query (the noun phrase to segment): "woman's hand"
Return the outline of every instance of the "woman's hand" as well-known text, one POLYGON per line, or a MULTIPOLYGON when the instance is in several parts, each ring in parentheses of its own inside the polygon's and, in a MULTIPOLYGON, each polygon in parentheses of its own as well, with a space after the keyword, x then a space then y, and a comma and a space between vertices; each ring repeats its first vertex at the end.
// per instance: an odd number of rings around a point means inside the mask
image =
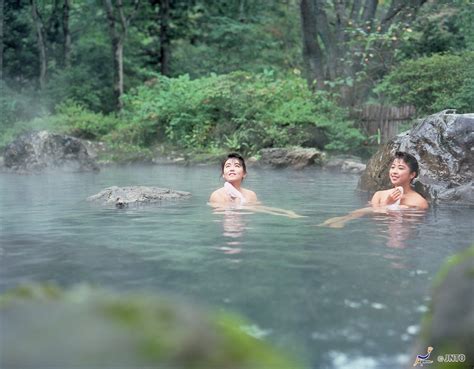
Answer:
POLYGON ((386 198, 385 203, 385 205, 389 205, 394 203, 401 199, 403 192, 400 188, 401 187, 397 187, 392 190, 391 190, 386 198))

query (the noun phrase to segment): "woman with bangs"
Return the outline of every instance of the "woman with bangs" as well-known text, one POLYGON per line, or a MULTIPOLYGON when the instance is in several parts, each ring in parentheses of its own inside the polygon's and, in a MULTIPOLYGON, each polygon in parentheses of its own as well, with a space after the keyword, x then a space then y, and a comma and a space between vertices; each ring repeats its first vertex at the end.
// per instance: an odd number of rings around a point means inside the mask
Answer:
POLYGON ((373 196, 370 202, 370 207, 359 209, 352 212, 344 216, 331 218, 319 225, 334 228, 342 228, 347 221, 358 218, 371 213, 386 213, 390 211, 395 211, 411 209, 416 210, 426 210, 429 206, 428 202, 418 193, 412 187, 412 182, 418 176, 419 166, 415 157, 405 152, 398 151, 395 154, 389 170, 389 177, 392 184, 393 188, 385 190, 377 191, 373 196))

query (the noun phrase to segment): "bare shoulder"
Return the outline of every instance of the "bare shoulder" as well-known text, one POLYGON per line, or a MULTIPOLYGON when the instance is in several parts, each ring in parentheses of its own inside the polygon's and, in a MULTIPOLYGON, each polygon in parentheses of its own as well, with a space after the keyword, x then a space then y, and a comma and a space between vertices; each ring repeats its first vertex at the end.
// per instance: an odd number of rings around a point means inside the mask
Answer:
POLYGON ((257 196, 255 192, 247 189, 243 189, 242 187, 241 191, 243 194, 245 198, 248 202, 257 202, 257 196))
POLYGON ((372 198, 371 203, 374 206, 380 205, 382 200, 387 196, 390 190, 382 190, 375 192, 375 193, 372 198))
POLYGON ((429 208, 429 204, 425 198, 418 193, 417 192, 413 192, 410 199, 410 204, 407 205, 412 206, 419 208, 420 209, 427 209, 429 208))
POLYGON ((224 189, 222 188, 215 190, 211 195, 209 199, 209 202, 212 203, 219 203, 223 202, 224 198, 224 189))

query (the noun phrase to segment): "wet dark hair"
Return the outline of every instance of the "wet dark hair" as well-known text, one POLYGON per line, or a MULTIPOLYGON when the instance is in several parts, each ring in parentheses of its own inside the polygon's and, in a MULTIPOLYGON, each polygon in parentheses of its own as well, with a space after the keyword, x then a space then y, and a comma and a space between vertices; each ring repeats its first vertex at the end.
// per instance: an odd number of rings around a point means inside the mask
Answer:
POLYGON ((221 171, 223 174, 225 163, 230 159, 237 159, 241 165, 243 169, 244 173, 246 173, 246 166, 244 158, 239 154, 237 153, 231 153, 226 156, 221 163, 221 171))
POLYGON ((393 160, 397 159, 401 159, 402 160, 407 164, 409 168, 411 173, 415 172, 415 179, 418 175, 419 171, 419 167, 418 162, 415 157, 408 153, 400 151, 397 151, 394 156, 393 160))

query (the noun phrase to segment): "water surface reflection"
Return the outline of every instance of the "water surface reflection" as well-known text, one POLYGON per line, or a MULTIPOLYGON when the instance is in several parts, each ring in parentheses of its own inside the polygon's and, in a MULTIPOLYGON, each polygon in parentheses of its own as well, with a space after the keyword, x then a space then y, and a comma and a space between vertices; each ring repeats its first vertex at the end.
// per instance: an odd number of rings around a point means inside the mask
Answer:
POLYGON ((221 186, 214 167, 108 167, 98 174, 18 176, 0 174, 0 292, 24 282, 51 281, 67 287, 82 282, 117 290, 138 289, 181 296, 194 303, 235 311, 247 317, 255 326, 254 331, 265 332, 265 339, 301 358, 313 369, 402 368, 409 360, 404 355, 409 352, 422 314, 426 308, 433 278, 445 258, 469 246, 473 240, 472 209, 440 207, 431 209, 424 215, 398 213, 361 218, 349 223, 342 229, 313 227, 327 219, 363 207, 366 203, 353 193, 359 177, 314 170, 294 171, 278 171, 250 168, 246 186, 256 192, 262 203, 270 207, 289 209, 307 217, 292 219, 282 216, 238 210, 214 214, 207 202, 212 189, 221 186), (106 209, 88 204, 84 199, 111 185, 143 185, 164 187, 193 192, 193 198, 184 201, 137 209, 106 209))

